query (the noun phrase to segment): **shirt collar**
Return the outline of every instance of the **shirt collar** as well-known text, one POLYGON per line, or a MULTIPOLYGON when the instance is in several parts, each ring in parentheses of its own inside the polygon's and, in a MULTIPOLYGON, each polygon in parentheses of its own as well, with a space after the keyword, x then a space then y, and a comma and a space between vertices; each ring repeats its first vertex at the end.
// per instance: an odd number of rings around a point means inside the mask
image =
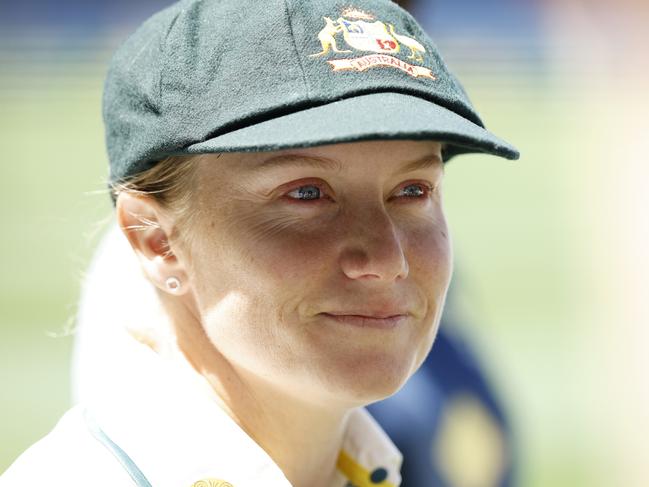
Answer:
MULTIPOLYGON (((123 337, 118 360, 104 370, 105 378, 96 378, 107 387, 95 390, 94 396, 87 399, 89 409, 105 433, 126 452, 155 487, 191 487, 199 480, 212 479, 224 481, 235 487, 292 487, 283 473, 267 453, 224 411, 207 391, 208 383, 184 360, 166 360, 146 346, 129 337, 123 337)), ((363 407, 353 410, 349 419, 337 465, 336 477, 332 487, 397 487, 400 483, 400 470, 402 455, 382 429, 363 407)))

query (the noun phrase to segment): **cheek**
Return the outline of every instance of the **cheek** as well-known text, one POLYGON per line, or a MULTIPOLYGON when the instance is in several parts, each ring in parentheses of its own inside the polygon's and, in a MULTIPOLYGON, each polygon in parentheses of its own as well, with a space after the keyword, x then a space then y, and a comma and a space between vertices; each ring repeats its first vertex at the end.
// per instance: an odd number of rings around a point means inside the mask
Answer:
POLYGON ((252 320, 259 313, 276 313, 278 317, 290 312, 300 305, 300 298, 321 287, 325 278, 331 275, 331 241, 336 238, 330 230, 332 226, 321 220, 311 221, 297 215, 284 214, 276 212, 271 216, 258 211, 239 211, 234 219, 201 226, 207 231, 201 237, 196 250, 194 272, 196 283, 196 297, 201 313, 209 312, 234 289, 246 300, 239 305, 239 313, 252 320))
POLYGON ((452 263, 453 259, 452 244, 447 225, 442 213, 439 212, 432 217, 423 222, 412 222, 404 227, 404 233, 407 237, 407 254, 410 271, 417 275, 417 280, 423 284, 428 283, 428 287, 438 290, 440 286, 447 286, 452 272, 452 263))
POLYGON ((279 212, 268 218, 248 220, 249 226, 242 225, 238 239, 242 259, 253 267, 257 277, 275 283, 280 282, 284 288, 292 282, 302 284, 312 280, 330 267, 330 261, 332 245, 336 238, 333 225, 322 218, 307 219, 299 215, 279 212))
POLYGON ((444 220, 436 220, 435 225, 423 226, 410 234, 409 249, 409 258, 410 276, 424 296, 427 304, 425 314, 422 320, 422 326, 414 338, 417 345, 414 360, 414 367, 413 372, 420 366, 428 353, 436 337, 453 271, 453 260, 452 243, 447 226, 444 220))

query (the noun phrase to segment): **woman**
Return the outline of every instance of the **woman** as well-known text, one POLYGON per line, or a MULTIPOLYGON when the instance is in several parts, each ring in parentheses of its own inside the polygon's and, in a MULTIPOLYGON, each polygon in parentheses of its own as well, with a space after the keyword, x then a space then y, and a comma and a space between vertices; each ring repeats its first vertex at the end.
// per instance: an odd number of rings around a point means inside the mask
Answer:
POLYGON ((452 251, 442 205, 441 184, 444 163, 459 153, 485 152, 513 159, 519 156, 513 147, 489 133, 429 39, 407 13, 387 0, 364 0, 350 5, 320 0, 285 2, 189 0, 180 2, 152 17, 117 51, 109 71, 104 94, 104 115, 116 220, 160 305, 158 314, 131 315, 118 298, 107 314, 127 328, 118 349, 105 349, 105 371, 96 373, 93 395, 65 415, 53 432, 23 455, 0 480, 1 486, 44 480, 51 484, 79 485, 89 482, 111 485, 358 486, 398 486, 400 454, 362 407, 392 394, 417 370, 433 344, 452 271, 452 251))

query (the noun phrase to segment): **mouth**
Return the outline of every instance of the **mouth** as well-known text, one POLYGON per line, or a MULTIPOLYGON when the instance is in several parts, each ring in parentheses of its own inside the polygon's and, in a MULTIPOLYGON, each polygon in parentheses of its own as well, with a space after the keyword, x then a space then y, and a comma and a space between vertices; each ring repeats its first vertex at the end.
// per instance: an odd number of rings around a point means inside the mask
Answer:
POLYGON ((389 329, 395 328, 403 323, 407 320, 408 316, 407 314, 399 314, 381 317, 356 314, 343 314, 321 313, 319 314, 328 318, 342 324, 366 328, 389 329))

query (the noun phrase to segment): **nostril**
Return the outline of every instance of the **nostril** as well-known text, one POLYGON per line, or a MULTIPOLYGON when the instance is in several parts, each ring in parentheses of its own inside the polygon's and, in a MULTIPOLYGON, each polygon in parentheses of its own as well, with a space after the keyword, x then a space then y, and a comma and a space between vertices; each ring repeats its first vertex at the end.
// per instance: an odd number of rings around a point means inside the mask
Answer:
POLYGON ((400 245, 384 245, 374 242, 374 244, 362 247, 358 246, 342 252, 340 259, 340 266, 342 270, 349 278, 354 279, 364 278, 371 279, 377 279, 391 281, 401 278, 407 277, 409 270, 409 265, 400 245))

